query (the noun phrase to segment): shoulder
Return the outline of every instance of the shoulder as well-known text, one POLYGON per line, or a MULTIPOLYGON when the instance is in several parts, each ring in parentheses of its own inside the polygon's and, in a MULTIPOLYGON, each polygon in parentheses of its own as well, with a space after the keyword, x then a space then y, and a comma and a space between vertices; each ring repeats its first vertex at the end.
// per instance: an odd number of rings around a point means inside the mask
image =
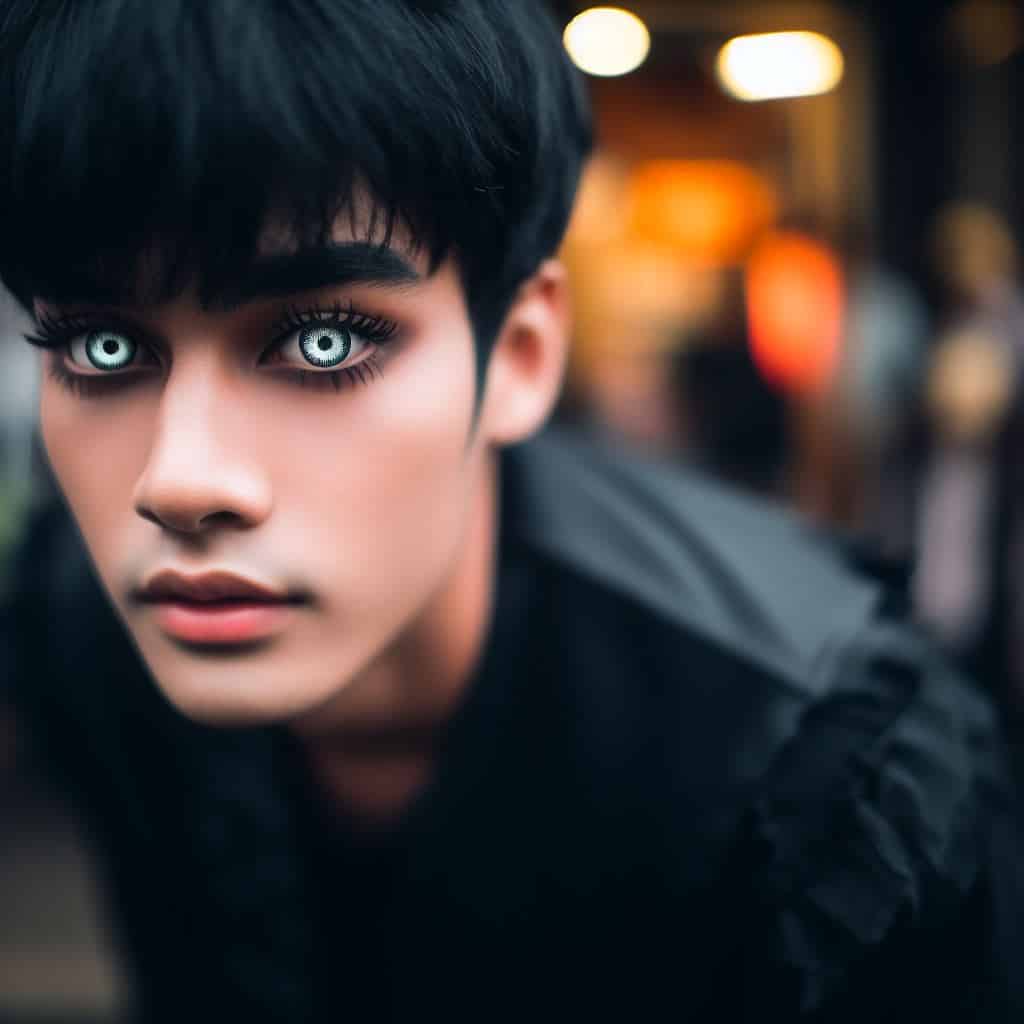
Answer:
POLYGON ((849 569, 838 550, 778 505, 741 494, 679 467, 611 450, 566 433, 553 431, 510 454, 521 502, 515 528, 543 556, 644 608, 666 626, 702 640, 802 688, 812 685, 816 666, 827 650, 840 646, 859 631, 883 595, 878 583, 849 569))
MULTIPOLYGON (((562 569, 617 597, 613 608, 633 607, 632 624, 658 620, 621 640, 644 646, 643 677, 622 678, 607 730, 627 728, 641 752, 620 736, 621 763, 647 765, 639 782, 646 814, 658 816, 660 834, 678 836, 663 868, 702 886, 724 869, 729 887, 743 894, 743 954, 753 966, 750 989, 769 1006, 789 1006, 789 1020, 860 993, 865 1015, 895 1003, 884 987, 891 963, 928 984, 927 951, 960 963, 949 984, 978 969, 960 992, 982 993, 992 944, 990 835, 1010 796, 998 724, 986 698, 948 667, 923 634, 896 614, 884 582, 857 568, 843 551, 778 509, 678 471, 613 455, 566 438, 553 437, 522 453, 522 491, 534 505, 521 511, 530 545, 562 569), (694 820, 721 826, 722 843, 692 826, 694 820)), ((599 618, 586 634, 602 653, 574 696, 580 719, 604 693, 595 681, 613 660, 612 619, 599 618)))
POLYGON ((912 627, 879 617, 847 651, 837 682, 827 698, 807 708, 799 729, 766 773, 745 823, 743 877, 749 889, 752 926, 746 952, 758 978, 769 974, 795 1007, 821 1011, 820 1021, 875 1019, 918 1019, 1010 1023, 1024 1015, 1024 980, 1019 971, 1020 921, 1024 907, 1024 846, 1001 726, 990 704, 975 686, 955 672, 912 627))
POLYGON ((979 1015, 971 1017, 969 1004, 957 1004, 970 1019, 990 1020, 976 1008, 1007 996, 991 973, 998 939, 992 924, 992 894, 1005 881, 991 855, 991 841, 1013 804, 1000 733, 991 706, 974 687, 953 672, 918 633, 904 624, 880 618, 870 623, 842 655, 830 693, 807 708, 794 735, 780 750, 759 785, 742 830, 744 875, 751 895, 752 956, 762 977, 769 973, 804 1011, 853 1000, 865 1013, 898 1000, 909 1014, 924 995, 910 992, 913 979, 951 1001, 972 1000, 979 1015), (951 972, 940 980, 930 976, 938 963, 947 963, 951 972))

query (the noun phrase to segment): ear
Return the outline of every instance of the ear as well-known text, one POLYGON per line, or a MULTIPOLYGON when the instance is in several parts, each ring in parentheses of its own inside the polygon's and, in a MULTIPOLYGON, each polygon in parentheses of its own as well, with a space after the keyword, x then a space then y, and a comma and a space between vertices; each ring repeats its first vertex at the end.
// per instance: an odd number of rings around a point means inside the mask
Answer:
POLYGON ((551 413, 560 392, 567 359, 570 324, 570 306, 567 276, 564 266, 556 260, 547 260, 520 288, 507 314, 490 356, 480 417, 480 437, 496 445, 511 444, 523 440, 539 429, 551 413))

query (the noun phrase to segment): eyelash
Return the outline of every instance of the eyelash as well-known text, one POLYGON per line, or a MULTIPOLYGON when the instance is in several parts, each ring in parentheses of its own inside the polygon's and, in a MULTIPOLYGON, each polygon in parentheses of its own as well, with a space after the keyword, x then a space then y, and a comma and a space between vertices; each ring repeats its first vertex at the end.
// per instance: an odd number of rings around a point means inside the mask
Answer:
MULTIPOLYGON (((350 305, 346 308, 337 303, 329 308, 302 309, 296 306, 289 306, 272 325, 273 339, 261 354, 261 358, 283 346, 295 333, 313 324, 322 324, 348 331, 374 346, 375 351, 357 365, 332 370, 308 371, 300 369, 280 370, 280 375, 302 387, 332 387, 336 392, 350 384, 367 384, 381 373, 376 350, 394 338, 399 326, 393 321, 360 312, 350 305)), ((88 331, 111 330, 131 336, 138 330, 130 325, 77 315, 54 317, 41 313, 37 318, 37 333, 24 335, 26 341, 35 346, 58 354, 80 335, 88 331)), ((47 371, 50 377, 73 393, 84 396, 107 393, 128 385, 137 374, 120 372, 92 375, 78 374, 68 370, 61 358, 47 360, 47 371)))

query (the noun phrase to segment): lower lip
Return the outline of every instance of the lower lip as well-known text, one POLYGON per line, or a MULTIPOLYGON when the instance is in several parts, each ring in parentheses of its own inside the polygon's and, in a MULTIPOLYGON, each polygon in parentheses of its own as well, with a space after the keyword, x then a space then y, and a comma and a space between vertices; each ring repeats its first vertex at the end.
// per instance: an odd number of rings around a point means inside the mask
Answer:
POLYGON ((158 602, 154 607, 157 623, 168 635, 183 641, 200 644, 231 644, 263 639, 279 631, 293 612, 294 605, 283 602, 278 603, 246 601, 216 603, 180 602, 158 602))

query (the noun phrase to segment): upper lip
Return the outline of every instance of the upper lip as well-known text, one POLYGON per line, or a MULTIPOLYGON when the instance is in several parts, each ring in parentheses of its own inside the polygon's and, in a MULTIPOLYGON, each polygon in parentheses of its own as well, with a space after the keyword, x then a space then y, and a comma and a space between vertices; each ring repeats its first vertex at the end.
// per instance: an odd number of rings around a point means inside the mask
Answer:
POLYGON ((148 602, 181 600, 199 602, 210 602, 233 599, 240 599, 271 602, 283 602, 291 599, 291 595, 286 591, 225 571, 215 571, 194 575, 185 575, 168 569, 156 573, 138 589, 137 596, 140 601, 148 602))

